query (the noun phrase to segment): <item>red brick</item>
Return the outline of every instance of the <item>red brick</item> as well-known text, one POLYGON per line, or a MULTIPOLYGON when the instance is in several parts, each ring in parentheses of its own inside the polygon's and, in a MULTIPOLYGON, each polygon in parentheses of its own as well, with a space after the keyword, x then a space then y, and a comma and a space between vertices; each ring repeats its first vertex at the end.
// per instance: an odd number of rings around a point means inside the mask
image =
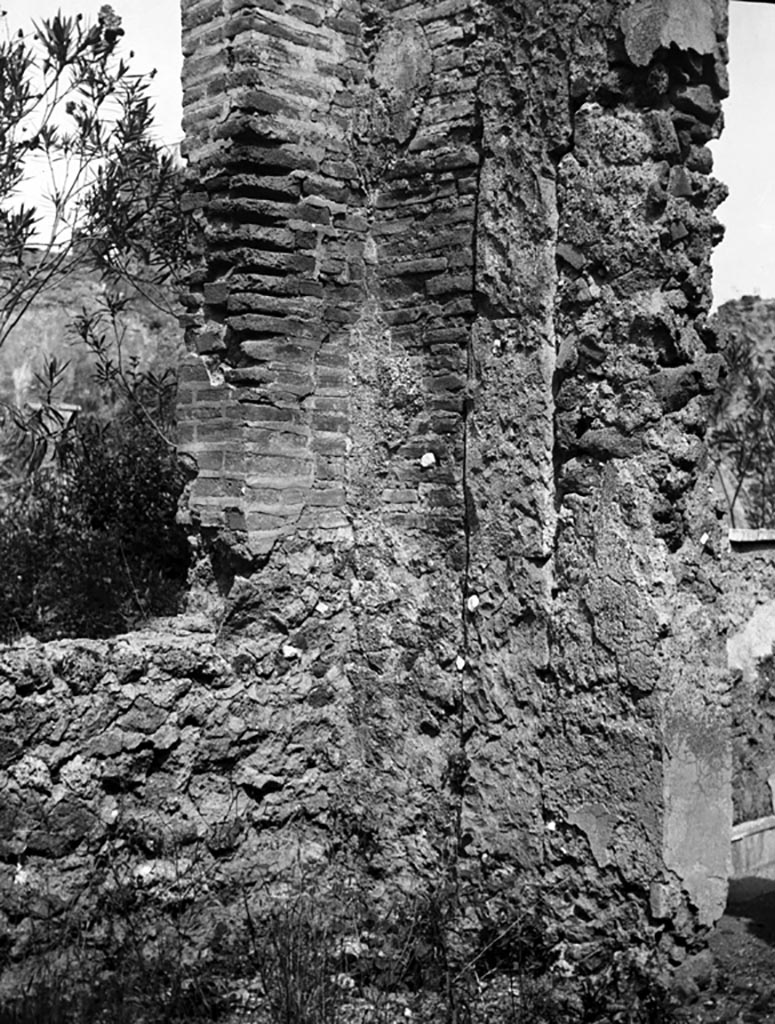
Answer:
POLYGON ((311 462, 309 458, 296 458, 286 455, 254 455, 250 461, 250 467, 251 473, 257 476, 267 476, 278 479, 297 479, 311 476, 311 462))
POLYGON ((347 453, 348 439, 346 435, 342 433, 321 432, 315 433, 311 441, 310 447, 313 452, 323 455, 339 455, 347 453))
POLYGON ((345 414, 313 413, 312 421, 315 431, 344 432, 347 430, 349 423, 349 417, 345 414))
POLYGON ((246 495, 251 507, 256 509, 259 505, 266 506, 287 507, 301 505, 306 501, 310 488, 300 488, 296 486, 274 487, 267 486, 264 482, 252 483, 250 478, 248 478, 246 495))
POLYGON ((311 490, 309 496, 309 504, 318 507, 336 507, 343 506, 346 501, 346 496, 343 488, 335 488, 326 490, 311 490))
POLYGON ((224 519, 227 529, 237 531, 242 531, 246 530, 246 520, 244 512, 240 510, 229 508, 224 511, 224 519))

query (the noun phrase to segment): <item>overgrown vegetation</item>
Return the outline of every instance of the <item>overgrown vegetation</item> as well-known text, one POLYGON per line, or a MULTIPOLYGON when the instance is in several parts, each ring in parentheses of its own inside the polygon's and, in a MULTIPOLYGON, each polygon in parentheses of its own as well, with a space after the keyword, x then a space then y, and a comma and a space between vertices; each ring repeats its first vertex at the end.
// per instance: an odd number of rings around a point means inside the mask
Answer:
MULTIPOLYGON (((601 943, 598 969, 592 974, 563 960, 550 913, 537 886, 506 868, 459 883, 443 872, 410 890, 368 889, 370 883, 354 870, 301 866, 264 884, 219 876, 198 841, 181 847, 159 841, 137 845, 137 836, 120 829, 98 856, 86 890, 65 906, 53 899, 28 937, 25 962, 7 961, 5 986, 0 978, 0 1024, 74 1024, 220 1021, 271 1024, 379 1024, 410 1021, 439 1024, 665 1024, 681 1019, 652 961, 630 948, 601 943), (24 975, 25 983, 8 986, 7 979, 24 975)), ((21 906, 27 892, 22 884, 17 895, 21 906)))
POLYGON ((0 642, 28 633, 43 639, 70 635, 99 636, 130 628, 150 615, 175 612, 187 569, 187 545, 174 517, 185 478, 175 446, 175 367, 155 368, 129 356, 125 342, 128 293, 169 310, 175 303, 175 286, 185 272, 191 252, 190 219, 181 211, 182 175, 173 158, 152 140, 153 109, 148 96, 151 75, 136 75, 117 50, 123 31, 113 9, 105 4, 91 27, 82 17, 57 16, 0 43, 0 346, 14 330, 25 330, 25 315, 36 298, 81 268, 100 272, 106 284, 104 304, 84 311, 73 326, 75 338, 92 356, 93 381, 88 411, 62 400, 66 364, 42 353, 32 395, 19 407, 7 400, 0 408, 0 597, 0 642), (48 211, 26 208, 15 200, 22 182, 41 172, 41 164, 49 175, 48 211))
POLYGON ((66 368, 53 359, 37 378, 40 400, 23 410, 8 408, 5 435, 5 498, 0 507, 0 562, 6 579, 0 594, 0 638, 10 640, 27 633, 46 639, 61 636, 100 636, 124 630, 151 615, 175 613, 188 563, 186 538, 174 519, 185 478, 174 444, 175 374, 170 370, 157 374, 124 357, 122 315, 126 300, 110 296, 104 308, 79 319, 74 328, 94 356, 95 380, 103 402, 89 415, 80 415, 57 401, 57 390, 66 368))
POLYGON ((0 565, 5 576, 0 599, 0 637, 7 641, 28 633, 45 640, 63 636, 100 636, 122 631, 154 614, 174 614, 186 573, 187 553, 185 539, 175 524, 176 505, 184 482, 175 456, 157 434, 130 410, 121 410, 108 425, 91 419, 77 422, 61 445, 59 466, 38 469, 16 486, 0 513, 0 565))

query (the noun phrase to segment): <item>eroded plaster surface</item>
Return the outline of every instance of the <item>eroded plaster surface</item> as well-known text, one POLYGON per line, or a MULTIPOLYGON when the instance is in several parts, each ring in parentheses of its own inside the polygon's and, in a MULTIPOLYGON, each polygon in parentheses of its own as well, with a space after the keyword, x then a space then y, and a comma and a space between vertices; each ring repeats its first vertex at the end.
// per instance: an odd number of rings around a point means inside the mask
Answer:
POLYGON ((740 672, 744 681, 749 684, 756 676, 759 661, 772 656, 775 645, 775 599, 762 604, 754 610, 742 627, 727 640, 727 650, 729 669, 734 672, 740 672))

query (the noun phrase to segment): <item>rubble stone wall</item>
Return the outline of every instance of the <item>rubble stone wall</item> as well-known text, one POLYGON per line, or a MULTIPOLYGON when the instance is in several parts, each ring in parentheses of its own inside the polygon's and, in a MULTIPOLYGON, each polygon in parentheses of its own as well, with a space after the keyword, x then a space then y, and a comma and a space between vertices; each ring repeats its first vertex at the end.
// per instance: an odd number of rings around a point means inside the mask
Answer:
MULTIPOLYGON (((291 816, 302 822, 324 819, 332 803, 329 784, 346 742, 337 700, 327 682, 308 676, 305 690, 291 693, 284 681, 277 687, 271 682, 277 651, 254 641, 225 642, 213 635, 177 631, 134 634, 107 641, 73 640, 43 645, 30 641, 4 653, 0 666, 3 735, 0 741, 0 928, 6 954, 22 954, 30 939, 62 915, 84 905, 84 894, 97 889, 111 850, 131 849, 138 878, 161 871, 171 860, 195 853, 206 876, 214 880, 223 872, 249 883, 283 867, 283 844, 276 835, 291 816)), ((287 848, 299 842, 300 828, 287 848)), ((312 839, 311 854, 320 855, 312 839)))
MULTIPOLYGON (((723 0, 560 0, 552 5, 498 0, 184 0, 185 114, 188 154, 197 182, 187 199, 203 227, 204 259, 187 297, 190 356, 181 374, 180 437, 199 470, 188 499, 190 526, 199 546, 188 616, 212 635, 178 633, 161 643, 143 635, 96 646, 103 669, 83 703, 67 645, 32 652, 43 665, 56 660, 45 696, 51 717, 9 752, 8 773, 28 755, 43 763, 47 814, 69 794, 43 756, 69 765, 89 701, 104 709, 108 732, 83 744, 94 807, 115 788, 113 759, 142 760, 131 796, 139 807, 180 801, 171 818, 201 820, 198 800, 221 811, 227 793, 239 837, 232 857, 248 856, 289 822, 323 838, 335 823, 362 838, 363 859, 381 876, 416 877, 449 858, 539 872, 575 945, 610 934, 614 917, 684 939, 723 910, 731 823, 728 679, 717 617, 720 526, 703 465, 704 398, 713 388, 719 361, 707 323, 711 247, 720 234, 712 212, 722 197, 706 144, 720 129, 720 100, 726 92, 723 0), (147 667, 125 678, 114 665, 128 646, 147 667), (66 721, 69 753, 48 732, 66 721), (204 708, 196 721, 185 710, 192 700, 204 708)), ((37 701, 20 653, 10 660, 17 730, 37 701)), ((78 857, 76 835, 66 850, 30 849, 33 857, 78 857)), ((24 856, 25 831, 10 854, 24 856)))

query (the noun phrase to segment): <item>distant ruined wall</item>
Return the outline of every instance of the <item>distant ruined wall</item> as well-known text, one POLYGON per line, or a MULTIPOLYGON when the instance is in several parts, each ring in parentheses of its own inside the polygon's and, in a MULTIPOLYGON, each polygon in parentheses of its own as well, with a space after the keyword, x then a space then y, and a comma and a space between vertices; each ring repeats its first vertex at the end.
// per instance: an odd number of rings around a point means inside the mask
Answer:
POLYGON ((728 567, 724 599, 727 654, 733 684, 731 711, 733 774, 733 811, 735 824, 771 816, 775 813, 775 553, 773 542, 749 543, 734 544, 728 567))
MULTIPOLYGON (((241 836, 227 855, 247 863, 292 828, 312 842, 336 832, 369 838, 361 854, 374 874, 401 880, 422 877, 441 863, 511 865, 540 875, 578 955, 618 924, 683 942, 720 915, 725 899, 731 817, 728 673, 718 624, 720 524, 703 464, 704 398, 713 388, 720 363, 708 328, 710 250, 720 233, 712 212, 725 192, 709 175, 724 82, 726 12, 723 0, 591 0, 583 3, 488 0, 184 0, 185 130, 195 185, 187 200, 203 227, 204 258, 187 297, 190 356, 182 369, 179 413, 182 444, 199 467, 187 504, 198 553, 188 617, 188 652, 206 642, 221 667, 192 681, 207 710, 206 769, 170 772, 184 732, 159 756, 152 733, 126 751, 148 750, 128 804, 162 806, 169 786, 184 794, 166 821, 182 828, 184 795, 234 792, 226 813, 241 836)), ((156 671, 172 694, 161 709, 179 717, 175 678, 161 649, 131 693, 152 703, 156 671)), ((90 769, 97 786, 71 800, 89 803, 113 784, 100 763, 90 769)), ((73 672, 51 648, 57 690, 73 691, 73 672)), ((25 847, 22 832, 12 856, 42 863, 61 853, 25 847)), ((21 684, 11 706, 20 723, 35 689, 21 684)), ((35 736, 40 760, 55 756, 48 723, 35 736)), ((123 640, 99 648, 108 671, 123 640)), ((5 770, 12 775, 24 752, 11 749, 5 770)), ((15 775, 18 801, 31 791, 15 775)))

